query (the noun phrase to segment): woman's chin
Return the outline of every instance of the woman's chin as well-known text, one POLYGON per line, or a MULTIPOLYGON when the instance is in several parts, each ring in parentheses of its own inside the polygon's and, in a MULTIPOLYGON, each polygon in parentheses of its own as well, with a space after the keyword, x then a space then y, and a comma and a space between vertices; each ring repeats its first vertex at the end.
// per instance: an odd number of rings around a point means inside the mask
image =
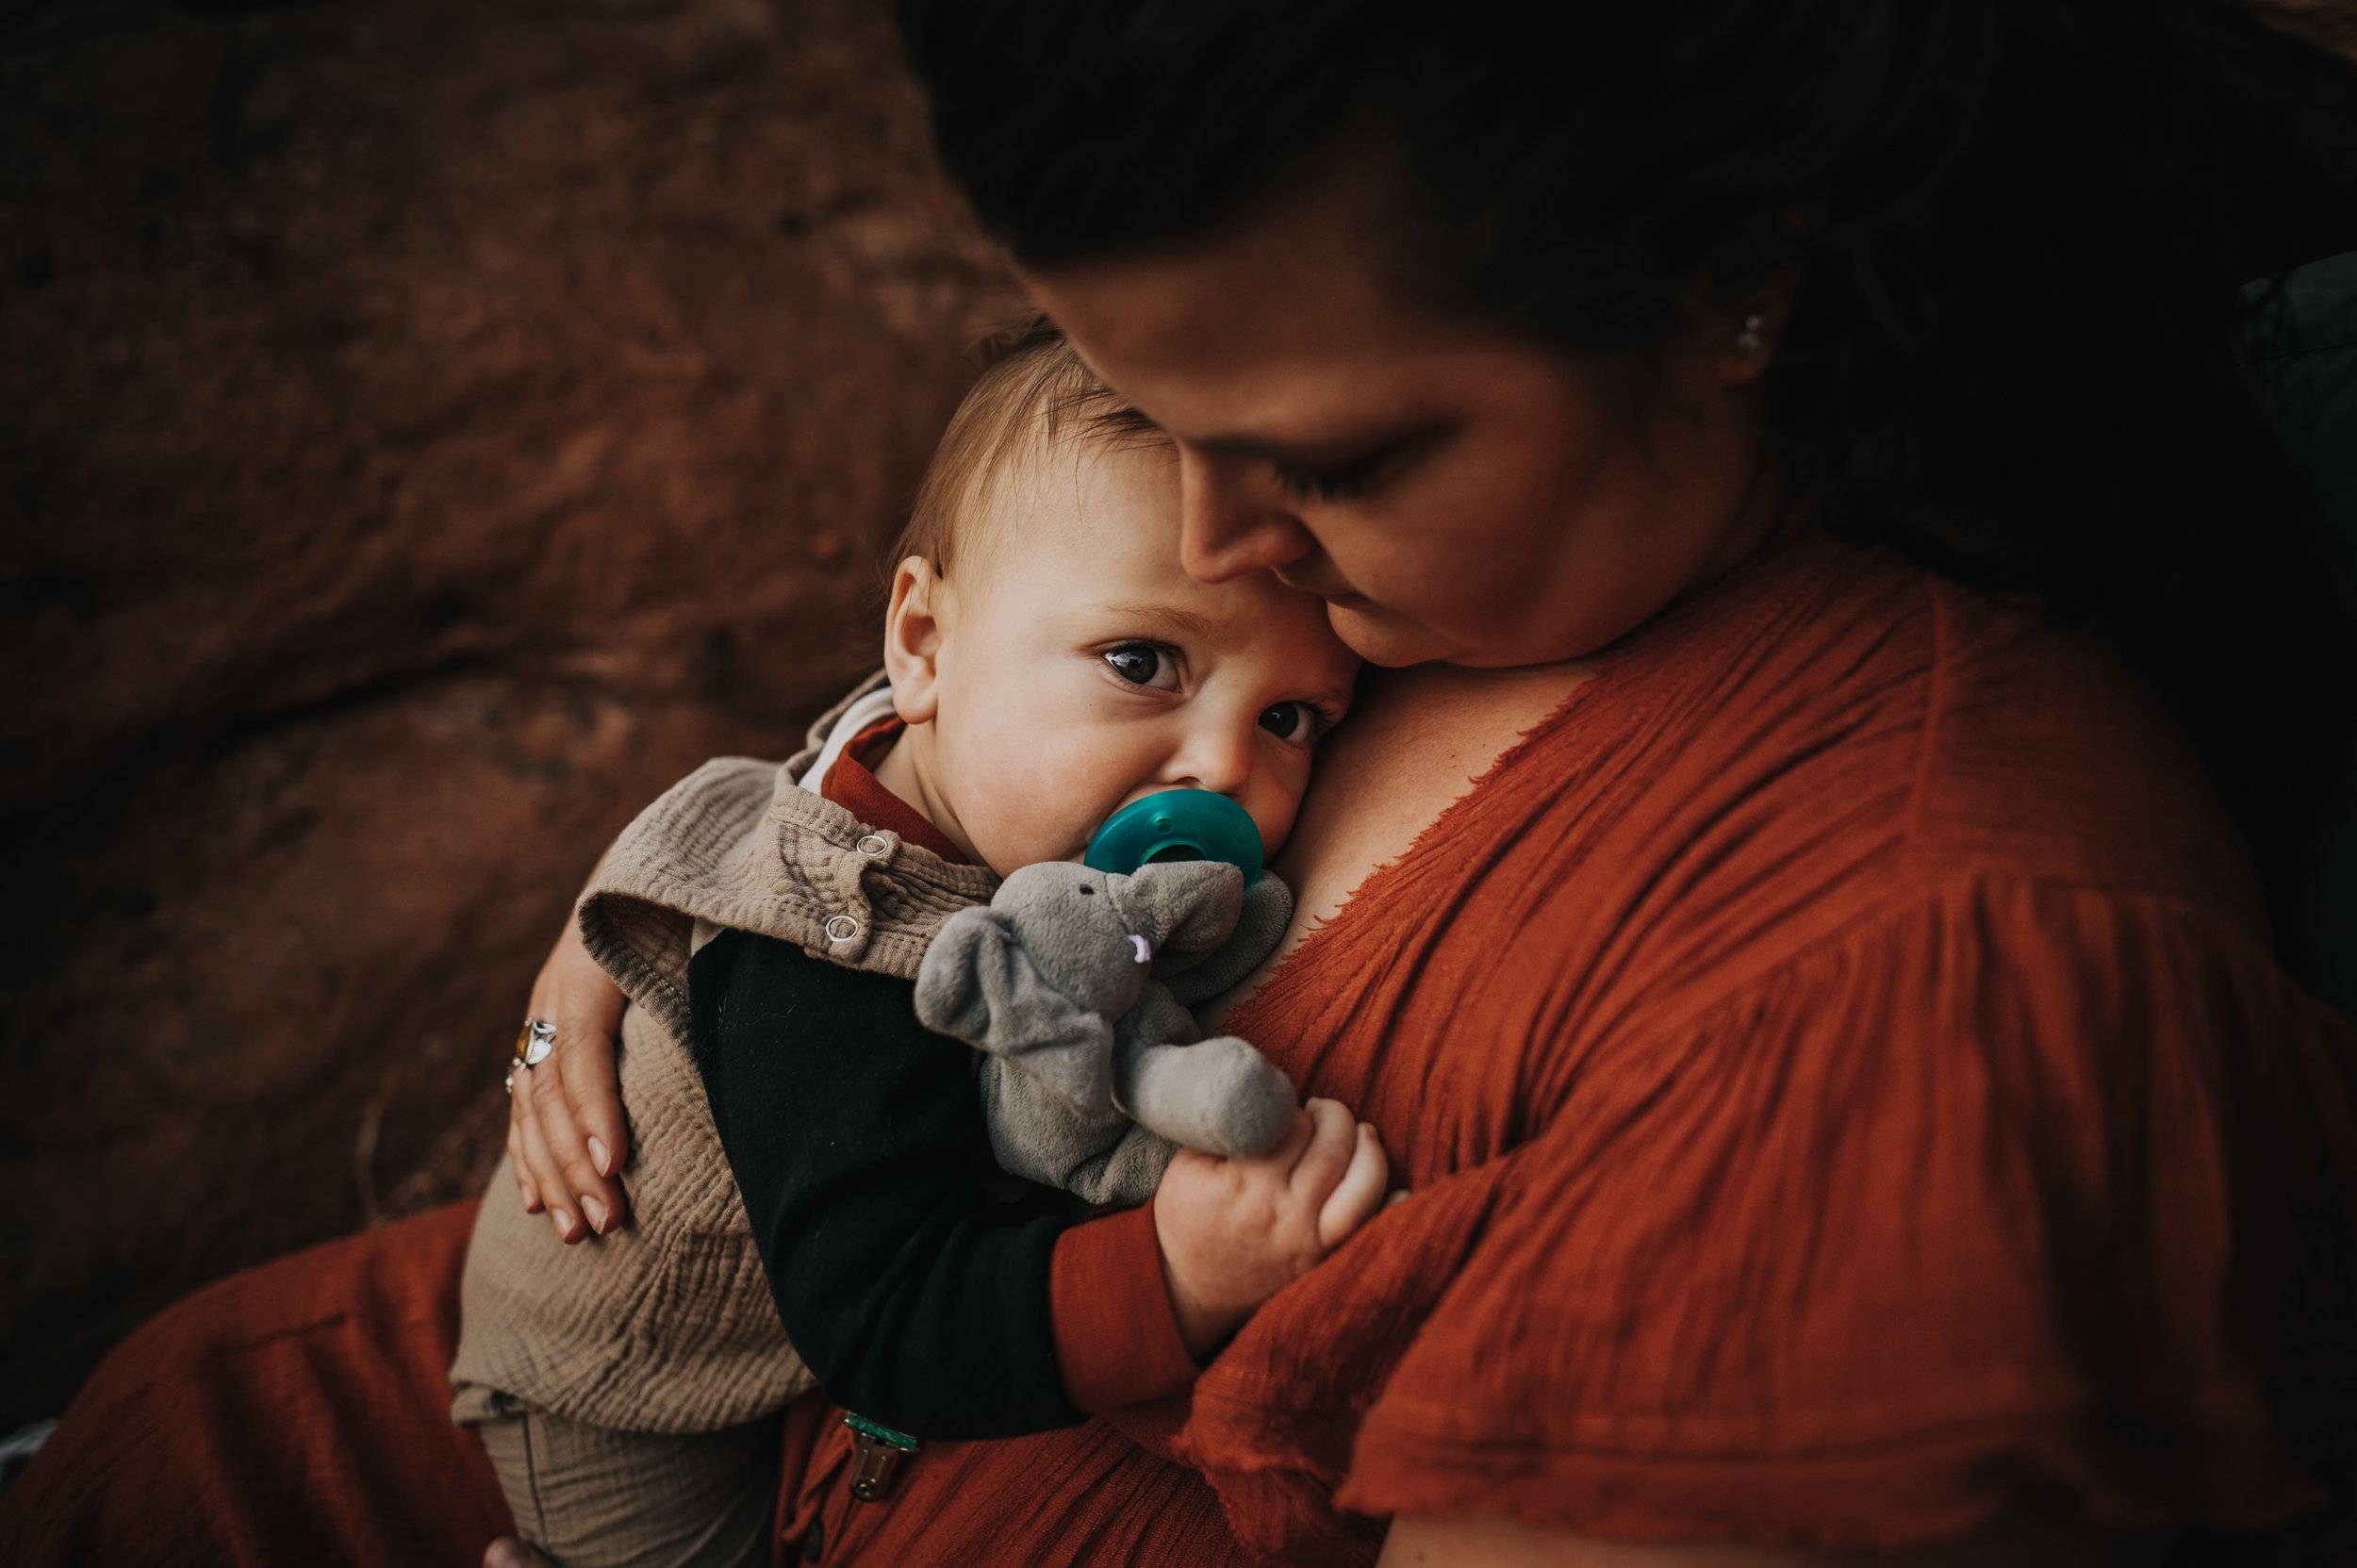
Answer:
POLYGON ((1563 665, 1592 657, 1641 623, 1656 606, 1566 605, 1544 617, 1504 609, 1489 621, 1446 628, 1406 616, 1357 596, 1327 600, 1328 621, 1338 638, 1372 667, 1399 668, 1440 662, 1470 668, 1505 669, 1563 665))
POLYGON ((1397 668, 1459 658, 1465 651, 1457 641, 1420 622, 1399 616, 1355 595, 1327 601, 1327 607, 1330 627, 1341 641, 1371 666, 1397 668))

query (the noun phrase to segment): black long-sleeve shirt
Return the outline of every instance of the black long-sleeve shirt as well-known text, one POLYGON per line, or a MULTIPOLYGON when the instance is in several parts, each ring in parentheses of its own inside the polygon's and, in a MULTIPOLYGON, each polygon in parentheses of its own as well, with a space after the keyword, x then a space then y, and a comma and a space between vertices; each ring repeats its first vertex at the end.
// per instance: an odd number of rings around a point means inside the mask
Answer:
POLYGON ((1030 1185, 1014 1202, 992 1195, 1011 1180, 994 1166, 970 1048, 916 1023, 910 982, 832 964, 775 939, 732 931, 715 937, 690 962, 691 1047, 788 1336, 829 1395, 848 1409, 916 1436, 965 1439, 1018 1435, 1079 1422, 1059 1371, 1050 1298, 1051 1261, 1058 1238, 1077 1216, 1067 1195, 1030 1185))

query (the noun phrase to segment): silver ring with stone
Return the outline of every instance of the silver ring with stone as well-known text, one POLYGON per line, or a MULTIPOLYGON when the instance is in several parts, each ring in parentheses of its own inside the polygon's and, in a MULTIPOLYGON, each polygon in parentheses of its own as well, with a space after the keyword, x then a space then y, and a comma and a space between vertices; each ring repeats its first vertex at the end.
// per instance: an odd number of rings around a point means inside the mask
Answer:
POLYGON ((530 1069, 547 1059, 552 1051, 556 1034, 554 1025, 536 1017, 528 1017, 520 1029, 515 1042, 513 1066, 530 1069))

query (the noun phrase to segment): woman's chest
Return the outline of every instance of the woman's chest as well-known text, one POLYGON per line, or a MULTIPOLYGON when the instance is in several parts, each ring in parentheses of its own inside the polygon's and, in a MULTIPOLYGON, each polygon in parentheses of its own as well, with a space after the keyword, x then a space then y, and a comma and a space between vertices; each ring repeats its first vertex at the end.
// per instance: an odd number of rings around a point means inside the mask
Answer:
POLYGON ((1525 734, 1545 720, 1588 676, 1584 667, 1494 672, 1429 667, 1411 670, 1369 672, 1360 706, 1319 755, 1316 777, 1290 839, 1272 866, 1293 889, 1296 907, 1283 940, 1263 965, 1203 1017, 1209 1026, 1256 994, 1310 933, 1332 923, 1374 873, 1402 859, 1525 734))
POLYGON ((1317 790, 1277 867, 1296 892, 1296 913, 1278 952, 1228 1000, 1232 1013, 1213 1021, 1249 1036, 1308 1094, 1337 1098, 1383 1130, 1396 1156, 1412 1153, 1424 1176, 1487 1159, 1527 1134, 1525 1111, 1546 1066, 1532 1062, 1533 1047, 1561 1042, 1569 978, 1587 971, 1590 933, 1561 919, 1561 882, 1524 851, 1534 802, 1499 784, 1509 772, 1566 784, 1576 734, 1551 721, 1586 672, 1554 669, 1542 681, 1526 672, 1410 671, 1396 675, 1348 743, 1321 758, 1317 790), (1550 733, 1524 751, 1517 745, 1541 726, 1550 733))
POLYGON ((1835 745, 1806 714, 1788 723, 1703 684, 1656 691, 1616 674, 1582 692, 1460 683, 1422 686, 1333 758, 1300 840, 1279 863, 1300 897, 1289 948, 1222 1026, 1253 1041, 1307 1094, 1336 1098, 1376 1125, 1411 1185, 1492 1159, 1544 1131, 1610 1130, 1641 1122, 1728 1065, 1696 1060, 1689 1048, 1705 1021, 1787 956, 1822 940, 1890 889, 1913 741, 1905 725, 1852 726, 1835 745))

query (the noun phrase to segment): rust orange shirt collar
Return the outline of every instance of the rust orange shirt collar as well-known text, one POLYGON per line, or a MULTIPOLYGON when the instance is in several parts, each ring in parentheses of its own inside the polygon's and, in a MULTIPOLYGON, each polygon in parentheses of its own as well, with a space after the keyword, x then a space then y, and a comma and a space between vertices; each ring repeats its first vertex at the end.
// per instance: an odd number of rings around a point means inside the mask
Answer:
POLYGON ((842 807, 869 826, 893 832, 905 841, 925 849, 951 865, 968 864, 965 855, 917 810, 880 784, 870 765, 906 727, 897 717, 884 718, 857 734, 830 767, 820 784, 821 797, 842 807))

